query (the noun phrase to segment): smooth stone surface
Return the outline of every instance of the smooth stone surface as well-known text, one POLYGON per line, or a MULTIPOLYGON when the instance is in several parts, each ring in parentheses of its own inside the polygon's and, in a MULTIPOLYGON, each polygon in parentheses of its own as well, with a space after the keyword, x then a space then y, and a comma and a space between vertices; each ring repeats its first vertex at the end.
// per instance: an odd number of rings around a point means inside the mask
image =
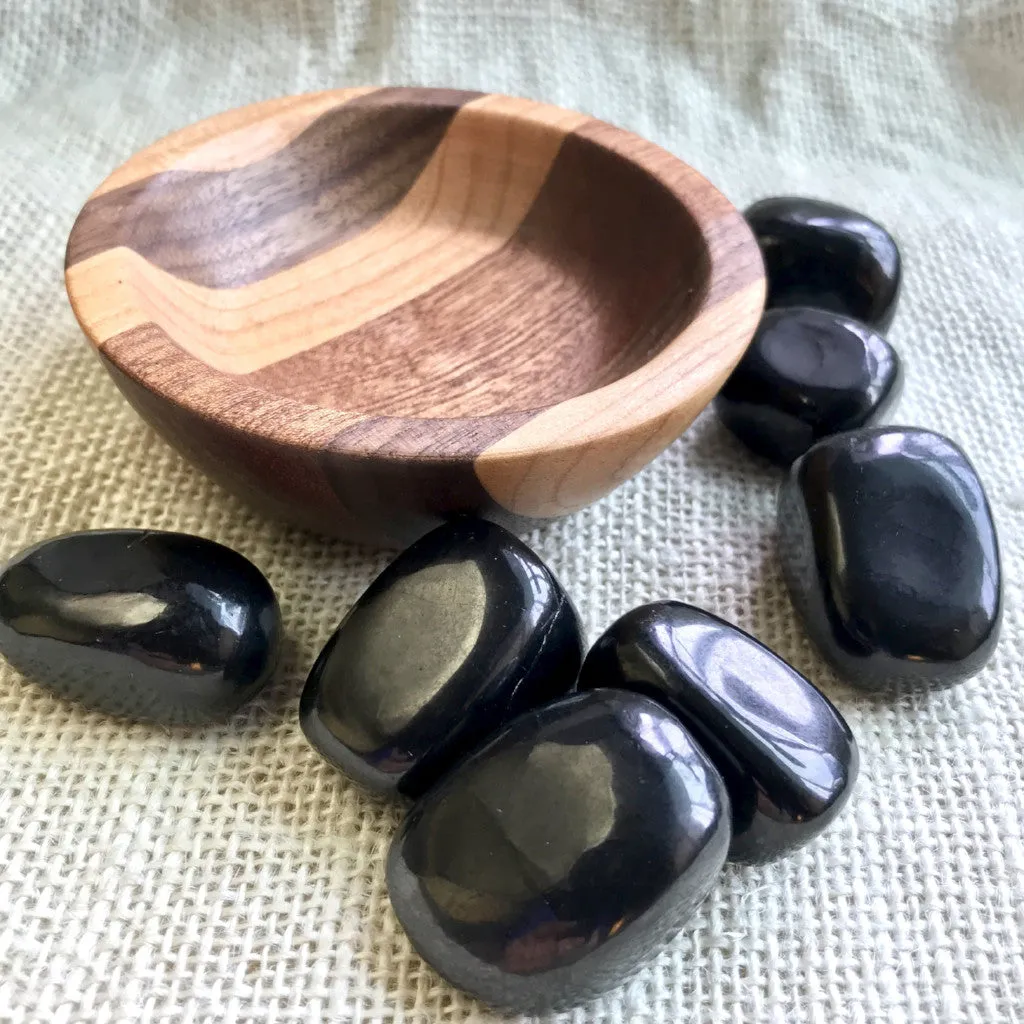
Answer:
POLYGON ((901 279, 901 259, 895 240, 885 228, 864 215, 840 205, 809 198, 784 196, 761 199, 746 210, 745 216, 760 245, 768 277, 766 308, 796 306, 816 307, 849 316, 879 330, 887 330, 895 314, 901 279))
POLYGON ((995 650, 1002 607, 1002 581, 996 532, 983 486, 964 452, 947 438, 924 429, 893 427, 855 431, 823 440, 795 463, 779 495, 778 522, 780 553, 791 595, 811 637, 838 672, 850 682, 873 691, 951 685, 979 672, 995 650))
POLYGON ((213 541, 185 534, 130 529, 80 532, 48 540, 15 556, 0 572, 0 652, 27 677, 90 707, 110 713, 172 725, 204 723, 224 719, 256 693, 270 678, 277 659, 282 632, 280 614, 274 592, 263 574, 243 556, 213 541))
POLYGON ((714 401, 716 411, 727 427, 753 451, 781 465, 788 465, 822 437, 875 423, 891 409, 903 387, 899 355, 883 337, 857 320, 821 310, 796 307, 766 311, 748 350, 714 401))
POLYGON ((327 760, 370 789, 418 797, 458 760, 519 713, 567 693, 574 687, 583 656, 583 642, 576 610, 556 579, 534 552, 503 528, 483 520, 461 519, 431 531, 398 556, 358 600, 328 642, 309 675, 300 706, 300 721, 308 740, 327 760))
POLYGON ((639 693, 657 701, 679 718, 711 758, 726 784, 733 813, 729 859, 749 863, 767 862, 799 848, 820 834, 836 817, 850 796, 860 765, 855 739, 841 714, 813 684, 754 637, 706 611, 677 601, 661 601, 634 609, 613 623, 589 652, 580 676, 579 689, 610 687, 639 693))
POLYGON ((729 842, 728 797, 710 760, 676 719, 656 703, 635 694, 605 690, 571 696, 524 715, 455 770, 414 807, 392 845, 387 867, 388 888, 395 912, 419 954, 452 983, 491 1004, 537 1012, 581 1003, 621 983, 675 934, 709 890, 722 865, 729 842))

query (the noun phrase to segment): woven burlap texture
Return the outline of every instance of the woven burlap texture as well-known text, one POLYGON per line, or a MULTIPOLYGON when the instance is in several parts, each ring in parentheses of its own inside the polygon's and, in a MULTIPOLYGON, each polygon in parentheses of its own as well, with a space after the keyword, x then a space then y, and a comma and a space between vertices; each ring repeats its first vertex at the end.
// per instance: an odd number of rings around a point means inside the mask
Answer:
POLYGON ((319 3, 312 0, 0 0, 0 555, 59 532, 103 525, 194 531, 240 549, 265 571, 279 592, 291 645, 275 683, 227 726, 182 735, 111 720, 56 699, 4 666, 0 670, 0 1020, 7 1022, 273 1022, 490 1022, 506 1019, 449 987, 412 952, 388 905, 381 865, 401 810, 365 795, 311 752, 297 726, 298 692, 317 649, 389 555, 313 536, 264 518, 190 468, 133 414, 86 347, 63 296, 62 247, 87 192, 135 148, 203 115, 273 95, 350 83, 417 83, 505 91, 584 110, 642 133, 694 163, 740 205, 764 194, 795 191, 840 200, 875 215, 896 232, 906 256, 906 287, 891 337, 907 361, 907 386, 898 418, 944 431, 964 445, 985 480, 1001 533, 1007 594, 1003 638, 992 664, 975 680, 942 694, 903 700, 871 700, 840 686, 808 643, 786 597, 772 543, 777 472, 746 455, 709 414, 634 480, 594 507, 528 537, 574 594, 592 638, 619 613, 647 599, 672 596, 695 602, 751 630, 828 690, 848 717, 862 747, 862 777, 848 810, 823 838, 777 865, 726 869, 718 886, 673 945, 626 985, 565 1022, 1000 1022, 1024 1019, 1024 606, 1024 451, 1024 5, 1022 1, 720 0, 513 0, 319 3))

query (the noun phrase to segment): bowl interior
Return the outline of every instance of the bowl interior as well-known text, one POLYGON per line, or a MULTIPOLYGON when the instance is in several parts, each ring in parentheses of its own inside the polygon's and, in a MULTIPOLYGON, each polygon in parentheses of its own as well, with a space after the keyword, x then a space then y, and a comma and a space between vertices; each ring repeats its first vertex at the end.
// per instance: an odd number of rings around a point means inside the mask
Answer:
POLYGON ((681 332, 707 289, 711 265, 706 244, 693 218, 677 197, 643 168, 594 140, 571 133, 571 124, 462 94, 383 89, 319 112, 298 129, 259 123, 238 131, 211 156, 184 151, 179 162, 158 173, 96 195, 84 210, 69 245, 69 264, 116 250, 124 262, 118 270, 136 303, 178 346, 210 366, 272 394, 327 408, 398 417, 466 417, 539 409, 608 384, 637 369, 681 332))

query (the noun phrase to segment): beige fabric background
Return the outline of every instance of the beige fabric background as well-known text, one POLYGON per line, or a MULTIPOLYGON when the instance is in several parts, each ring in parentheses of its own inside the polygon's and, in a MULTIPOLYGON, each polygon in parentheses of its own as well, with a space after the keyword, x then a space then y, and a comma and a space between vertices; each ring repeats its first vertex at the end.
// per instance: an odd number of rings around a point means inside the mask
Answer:
POLYGON ((135 148, 204 114, 281 93, 352 83, 417 83, 501 90, 576 107, 639 131, 693 162, 741 205, 762 194, 792 191, 843 200, 878 217, 897 233, 906 254, 906 289, 892 337, 906 359, 909 380, 899 418, 943 430, 964 444, 986 481, 1002 535, 1007 603, 1002 647, 981 677, 951 692, 900 702, 860 698, 836 683, 802 635, 782 586, 772 544, 776 471, 747 457, 708 415, 643 474, 597 506, 530 537, 575 595, 592 635, 634 603, 670 595, 694 601, 751 629, 824 686, 848 715, 861 743, 864 770, 850 809, 829 834, 786 862, 757 869, 732 868, 673 946, 625 987, 564 1021, 711 1022, 998 1022, 1024 1019, 1024 603, 1024 450, 1024 3, 1020 0, 821 0, 513 0, 319 3, 309 0, 0 0, 0 546, 3 554, 63 530, 114 525, 190 530, 238 547, 266 571, 280 593, 292 644, 278 679, 258 702, 225 727, 183 736, 80 711, 0 668, 0 1020, 17 1024, 93 1022, 491 1022, 504 1019, 448 987, 412 953, 387 904, 381 863, 400 812, 359 792, 306 748, 295 719, 301 682, 317 648, 388 556, 304 534, 263 518, 190 469, 134 416, 86 348, 63 297, 63 245, 76 211, 94 185, 135 148))

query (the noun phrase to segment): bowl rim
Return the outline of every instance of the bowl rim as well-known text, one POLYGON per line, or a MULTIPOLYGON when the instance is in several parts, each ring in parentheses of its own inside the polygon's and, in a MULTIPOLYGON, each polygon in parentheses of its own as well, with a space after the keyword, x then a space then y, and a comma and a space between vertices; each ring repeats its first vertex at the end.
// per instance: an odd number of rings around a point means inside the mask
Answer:
MULTIPOLYGON (((465 93, 458 90, 383 86, 327 90, 281 97, 227 110, 180 129, 135 152, 102 181, 86 202, 118 187, 171 169, 222 139, 285 116, 306 116, 306 123, 353 98, 378 91, 416 98, 472 95, 479 108, 491 103, 495 116, 550 124, 552 117, 575 116, 575 132, 637 166, 667 190, 693 220, 707 249, 707 283, 686 324, 647 361, 599 388, 533 409, 451 418, 392 416, 320 406, 277 395, 203 363, 205 376, 224 378, 225 388, 193 389, 176 374, 162 380, 138 376, 137 368, 119 360, 104 347, 117 335, 104 336, 105 298, 82 285, 76 269, 90 260, 65 265, 65 283, 72 309, 85 335, 104 359, 148 391, 199 418, 300 452, 321 452, 326 446, 339 455, 376 460, 473 464, 481 477, 510 470, 529 477, 531 460, 553 457, 570 471, 584 448, 607 453, 600 470, 615 478, 601 488, 602 494, 634 473, 683 431, 713 396, 746 349, 764 306, 765 274, 757 242, 739 211, 701 174, 670 152, 630 131, 554 105, 491 93, 465 93), (364 434, 349 428, 371 420, 377 429, 364 434), (497 440, 483 445, 480 437, 497 440)), ((81 212, 68 238, 69 253, 82 217, 81 212)), ((148 326, 173 343, 163 329, 149 321, 148 326)), ((150 321, 148 311, 135 309, 140 320, 150 321)))

